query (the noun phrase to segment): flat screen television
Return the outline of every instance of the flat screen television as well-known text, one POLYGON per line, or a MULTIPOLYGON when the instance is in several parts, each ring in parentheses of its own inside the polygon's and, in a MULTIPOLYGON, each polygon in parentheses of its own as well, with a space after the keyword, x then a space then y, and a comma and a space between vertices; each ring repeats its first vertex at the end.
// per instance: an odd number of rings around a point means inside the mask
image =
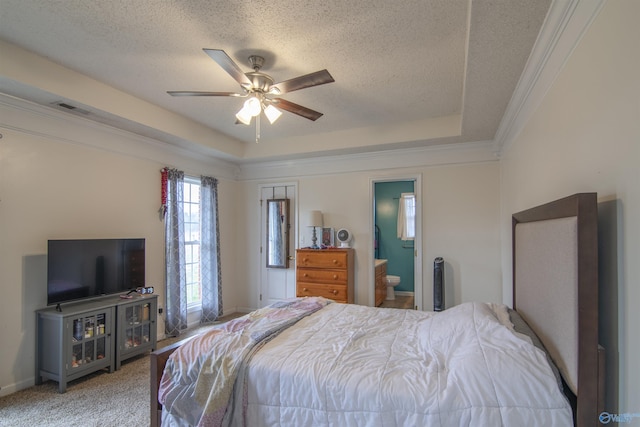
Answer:
POLYGON ((128 238, 122 239, 48 240, 47 275, 47 304, 51 305, 112 294, 120 293, 145 286, 145 238, 128 238))

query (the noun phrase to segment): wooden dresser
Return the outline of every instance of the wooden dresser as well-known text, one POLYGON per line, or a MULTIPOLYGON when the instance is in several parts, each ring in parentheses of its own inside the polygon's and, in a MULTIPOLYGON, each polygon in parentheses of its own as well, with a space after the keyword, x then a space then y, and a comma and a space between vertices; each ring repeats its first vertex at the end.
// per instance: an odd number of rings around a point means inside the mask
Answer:
POLYGON ((296 293, 297 297, 310 296, 322 296, 341 303, 354 303, 354 259, 355 253, 354 249, 326 249, 322 250, 306 249, 297 249, 296 254, 296 293))

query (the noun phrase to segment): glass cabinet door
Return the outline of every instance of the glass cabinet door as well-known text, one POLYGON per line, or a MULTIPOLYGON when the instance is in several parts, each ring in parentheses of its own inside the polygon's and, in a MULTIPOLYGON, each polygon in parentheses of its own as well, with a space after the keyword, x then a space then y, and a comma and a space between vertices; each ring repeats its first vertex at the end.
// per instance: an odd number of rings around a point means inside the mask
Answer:
POLYGON ((129 349, 137 347, 150 341, 150 317, 151 303, 141 303, 126 308, 125 313, 126 329, 124 347, 125 349, 129 349))
POLYGON ((67 366, 70 371, 80 370, 90 364, 108 357, 107 326, 107 313, 102 312, 87 314, 81 317, 73 318, 71 322, 71 348, 70 359, 67 366))
POLYGON ((157 310, 157 299, 155 295, 151 296, 138 297, 137 300, 122 302, 118 305, 117 312, 118 319, 117 324, 117 350, 115 354, 115 370, 119 369, 122 361, 150 350, 154 350, 156 345, 156 319, 155 314, 157 310))
POLYGON ((126 351, 148 343, 151 341, 151 335, 150 316, 152 307, 150 302, 143 302, 145 303, 133 304, 125 308, 125 332, 124 343, 121 344, 126 351))
POLYGON ((140 344, 147 344, 150 340, 150 317, 151 303, 146 303, 142 305, 142 319, 143 323, 140 332, 140 344))

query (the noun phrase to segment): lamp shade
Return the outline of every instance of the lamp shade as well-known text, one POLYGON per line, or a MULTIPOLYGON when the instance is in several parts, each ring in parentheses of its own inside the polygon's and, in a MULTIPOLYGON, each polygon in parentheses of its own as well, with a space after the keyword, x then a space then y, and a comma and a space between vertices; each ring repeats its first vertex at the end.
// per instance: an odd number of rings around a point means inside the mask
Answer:
POLYGON ((264 110, 265 114, 272 125, 282 114, 279 110, 272 105, 268 105, 264 110))
POLYGON ((255 97, 252 97, 245 101, 243 109, 244 108, 246 108, 248 114, 255 117, 255 116, 259 115, 262 109, 260 101, 255 97))
POLYGON ((251 121, 252 117, 245 107, 244 107, 236 114, 236 118, 242 123, 246 125, 249 125, 251 121))
POLYGON ((322 227, 323 225, 323 216, 321 211, 317 210, 313 210, 308 213, 307 220, 307 225, 313 227, 322 227))

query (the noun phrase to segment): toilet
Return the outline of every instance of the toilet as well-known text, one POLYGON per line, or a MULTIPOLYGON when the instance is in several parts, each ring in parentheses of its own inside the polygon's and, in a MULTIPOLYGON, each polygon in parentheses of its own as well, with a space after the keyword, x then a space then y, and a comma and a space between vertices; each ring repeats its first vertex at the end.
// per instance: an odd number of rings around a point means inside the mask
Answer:
POLYGON ((386 300, 395 300, 395 295, 394 288, 400 284, 400 278, 399 276, 391 275, 387 275, 386 278, 387 287, 387 291, 386 300))

